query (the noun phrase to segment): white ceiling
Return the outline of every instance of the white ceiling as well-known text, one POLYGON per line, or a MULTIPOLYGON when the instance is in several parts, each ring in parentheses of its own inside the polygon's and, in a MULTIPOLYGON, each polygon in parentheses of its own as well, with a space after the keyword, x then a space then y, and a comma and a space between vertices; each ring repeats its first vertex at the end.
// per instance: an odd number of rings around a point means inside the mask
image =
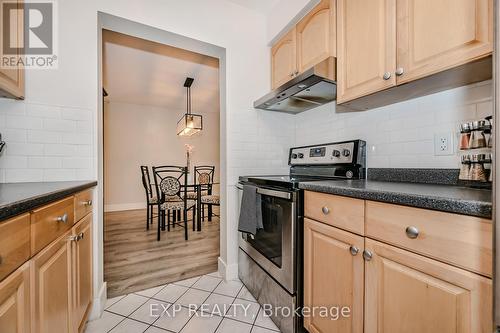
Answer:
POLYGON ((157 106, 176 112, 186 109, 186 90, 183 86, 186 77, 196 78, 191 88, 192 106, 192 113, 204 113, 219 112, 219 79, 218 60, 207 56, 105 30, 103 37, 103 73, 104 87, 109 95, 106 100, 110 102, 157 106))
POLYGON ((226 0, 232 2, 245 7, 259 12, 263 14, 269 14, 271 10, 279 1, 280 0, 226 0))

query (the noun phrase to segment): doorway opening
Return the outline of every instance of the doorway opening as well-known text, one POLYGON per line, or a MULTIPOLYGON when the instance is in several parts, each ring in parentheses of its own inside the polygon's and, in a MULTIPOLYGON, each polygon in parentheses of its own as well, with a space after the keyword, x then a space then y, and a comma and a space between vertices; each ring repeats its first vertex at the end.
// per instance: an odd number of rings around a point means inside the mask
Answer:
MULTIPOLYGON (((102 30, 102 80, 107 96, 103 98, 102 126, 103 194, 103 246, 104 280, 107 284, 107 296, 110 298, 217 271, 220 251, 220 215, 221 143, 220 66, 219 59, 207 55, 109 30, 102 30), (157 198, 157 187, 161 198, 164 194, 160 185, 162 179, 152 168, 162 166, 176 166, 187 170, 186 180, 189 185, 201 184, 194 167, 209 166, 215 168, 209 194, 206 188, 200 189, 195 208, 186 211, 188 223, 184 226, 183 215, 184 205, 179 209, 166 210, 163 205, 152 205, 153 219, 147 212, 148 199, 157 198), (178 136, 178 121, 185 116, 188 101, 192 106, 192 113, 201 115, 203 120, 202 131, 191 136, 178 136), (218 205, 200 204, 202 194, 219 197, 218 205), (186 78, 194 78, 191 88, 191 101, 187 97, 184 85, 186 78), (150 178, 145 185, 142 181, 141 166, 147 166, 150 178), (165 224, 171 223, 171 228, 162 228, 160 216, 165 211, 165 224), (201 215, 201 224, 197 224, 196 213, 201 215), (160 240, 156 239, 160 222, 160 240), (188 239, 184 240, 186 227, 188 231, 188 239), (147 186, 152 188, 148 194, 147 186)), ((183 178, 179 178, 179 184, 184 185, 183 178)))

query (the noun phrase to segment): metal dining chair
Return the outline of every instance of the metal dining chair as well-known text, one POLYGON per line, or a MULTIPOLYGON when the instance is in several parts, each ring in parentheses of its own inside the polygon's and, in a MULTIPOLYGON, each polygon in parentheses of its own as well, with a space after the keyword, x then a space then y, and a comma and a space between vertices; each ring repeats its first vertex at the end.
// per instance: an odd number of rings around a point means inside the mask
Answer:
POLYGON ((194 171, 194 183, 201 185, 201 204, 202 218, 205 219, 205 205, 208 209, 208 221, 212 221, 213 211, 213 206, 220 206, 220 195, 213 195, 213 187, 215 172, 215 166, 195 166, 194 171))
MULTIPOLYGON (((170 231, 170 223, 171 221, 170 212, 179 211, 183 211, 183 226, 185 230, 185 240, 188 240, 187 220, 188 211, 192 209, 193 219, 193 229, 195 228, 196 206, 196 201, 187 198, 187 191, 188 187, 187 178, 187 168, 176 166, 159 166, 153 168, 154 179, 158 198, 162 198, 158 202, 157 206, 159 211, 157 240, 160 241, 160 227, 163 232, 167 221, 167 230, 170 231)), ((171 223, 180 224, 175 219, 171 223)))
POLYGON ((151 180, 148 166, 140 166, 142 178, 142 182, 145 192, 146 196, 147 212, 146 225, 148 231, 150 226, 153 222, 154 216, 154 208, 158 203, 158 199, 157 195, 153 192, 151 180))

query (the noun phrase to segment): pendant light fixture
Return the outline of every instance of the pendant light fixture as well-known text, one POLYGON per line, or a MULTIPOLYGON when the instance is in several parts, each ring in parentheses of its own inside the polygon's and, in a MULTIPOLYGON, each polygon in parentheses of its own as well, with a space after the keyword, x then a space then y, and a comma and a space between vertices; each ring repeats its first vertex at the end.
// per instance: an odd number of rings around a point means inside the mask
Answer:
POLYGON ((190 136, 199 132, 203 129, 202 115, 191 114, 191 93, 190 89, 194 79, 187 77, 184 86, 187 92, 187 110, 185 115, 178 121, 177 126, 177 136, 190 136))

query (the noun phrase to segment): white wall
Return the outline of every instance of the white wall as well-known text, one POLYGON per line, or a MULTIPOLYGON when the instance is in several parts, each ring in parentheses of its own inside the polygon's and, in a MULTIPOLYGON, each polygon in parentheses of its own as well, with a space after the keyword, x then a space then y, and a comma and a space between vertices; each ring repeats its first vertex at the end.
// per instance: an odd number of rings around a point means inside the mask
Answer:
MULTIPOLYGON (((98 44, 97 18, 100 11, 226 48, 226 80, 227 88, 226 107, 227 137, 223 138, 227 144, 227 225, 221 249, 221 258, 231 275, 237 272, 236 194, 234 187, 238 175, 246 173, 280 173, 287 170, 286 159, 288 143, 294 141, 294 121, 292 116, 273 114, 253 110, 252 104, 254 100, 269 91, 269 68, 268 47, 266 43, 266 18, 259 13, 222 0, 145 0, 141 1, 107 0, 58 0, 59 40, 59 69, 28 71, 26 75, 26 102, 0 101, 0 132, 4 132, 9 146, 7 154, 0 158, 1 163, 14 165, 20 171, 8 171, 5 164, 0 171, 1 181, 44 181, 51 174, 62 180, 75 179, 79 173, 81 178, 97 178, 97 112, 99 103, 98 94, 98 44), (63 166, 46 164, 47 170, 40 168, 31 168, 23 160, 38 157, 49 157, 60 151, 71 157, 79 157, 79 148, 88 155, 90 166, 75 172, 78 163, 63 166), (59 147, 50 147, 40 139, 28 140, 23 131, 7 133, 19 127, 47 130, 46 135, 53 131, 70 133, 62 137, 59 147), (26 111, 26 118, 10 119, 10 115, 23 115, 17 110, 27 105, 41 104, 47 106, 26 111), (78 120, 64 121, 75 108, 89 123, 77 124, 78 120), (74 126, 88 127, 83 131, 69 130, 74 126), (6 156, 12 156, 9 162, 4 161, 6 156), (13 156, 21 156, 19 163, 13 156), (271 157, 270 163, 266 158, 271 157)), ((96 302, 102 291, 102 222, 97 211, 95 234, 95 289, 96 302)))
POLYGON ((364 139, 367 143, 367 164, 369 168, 460 168, 459 155, 456 148, 452 156, 434 156, 434 134, 453 132, 456 146, 458 137, 458 125, 463 122, 482 118, 493 113, 492 94, 492 83, 488 81, 435 94, 372 110, 362 112, 340 113, 336 112, 335 103, 331 103, 321 107, 299 114, 296 118, 296 145, 305 145, 356 139, 364 139))
POLYGON ((145 208, 145 194, 141 179, 140 166, 179 165, 186 165, 186 151, 185 144, 191 144, 194 148, 191 157, 191 173, 195 165, 214 165, 216 169, 216 183, 220 174, 219 151, 219 113, 202 113, 203 119, 203 131, 191 137, 180 137, 176 135, 176 128, 177 122, 186 110, 167 110, 163 108, 151 106, 111 102, 105 104, 104 113, 104 197, 105 211, 145 208))

